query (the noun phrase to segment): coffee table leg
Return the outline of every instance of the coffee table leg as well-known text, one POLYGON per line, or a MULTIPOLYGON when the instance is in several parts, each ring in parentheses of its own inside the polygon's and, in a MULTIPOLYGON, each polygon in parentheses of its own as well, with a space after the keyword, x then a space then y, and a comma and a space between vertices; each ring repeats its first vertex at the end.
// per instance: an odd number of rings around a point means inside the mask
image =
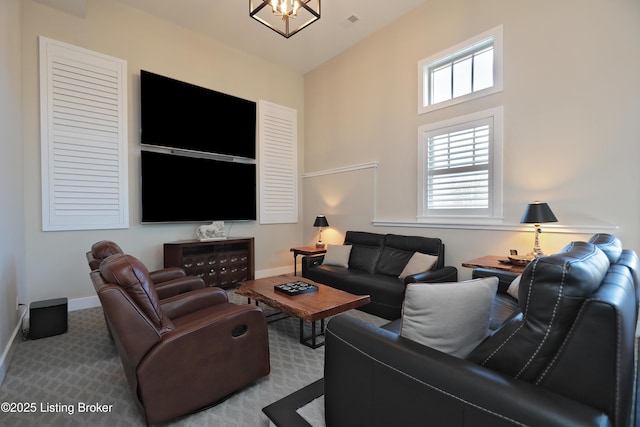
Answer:
POLYGON ((321 342, 317 342, 317 338, 320 336, 324 336, 325 328, 325 324, 324 319, 321 319, 320 330, 318 333, 316 330, 316 321, 311 322, 311 335, 305 338, 304 333, 304 320, 300 319, 300 343, 314 349, 318 348, 324 345, 324 340, 321 342))

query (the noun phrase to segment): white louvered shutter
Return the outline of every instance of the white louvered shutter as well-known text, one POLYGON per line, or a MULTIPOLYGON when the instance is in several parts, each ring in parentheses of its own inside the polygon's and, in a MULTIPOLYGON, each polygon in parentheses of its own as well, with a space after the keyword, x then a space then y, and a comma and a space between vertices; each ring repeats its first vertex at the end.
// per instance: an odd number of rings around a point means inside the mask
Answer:
POLYGON ((87 50, 40 36, 41 165, 42 169, 42 223, 43 231, 128 228, 128 193, 126 83, 126 61, 87 50))
POLYGON ((297 111, 292 109, 261 100, 259 104, 260 152, 260 224, 285 223, 298 223, 297 149, 297 111))
POLYGON ((427 136, 428 198, 428 210, 447 209, 489 209, 489 152, 490 128, 489 124, 478 124, 471 127, 464 126, 462 129, 440 134, 436 132, 427 136))

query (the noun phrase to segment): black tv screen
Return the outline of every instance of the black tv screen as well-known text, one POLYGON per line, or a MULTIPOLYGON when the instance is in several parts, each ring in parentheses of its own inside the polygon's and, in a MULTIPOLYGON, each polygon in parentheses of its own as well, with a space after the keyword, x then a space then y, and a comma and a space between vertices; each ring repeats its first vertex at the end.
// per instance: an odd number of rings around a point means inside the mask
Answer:
POLYGON ((250 163, 230 162, 143 150, 141 154, 141 205, 143 223, 181 222, 208 222, 216 220, 233 221, 256 220, 256 164, 250 163))
POLYGON ((156 74, 141 69, 141 144, 211 153, 255 159, 256 155, 256 103, 251 101, 156 74))

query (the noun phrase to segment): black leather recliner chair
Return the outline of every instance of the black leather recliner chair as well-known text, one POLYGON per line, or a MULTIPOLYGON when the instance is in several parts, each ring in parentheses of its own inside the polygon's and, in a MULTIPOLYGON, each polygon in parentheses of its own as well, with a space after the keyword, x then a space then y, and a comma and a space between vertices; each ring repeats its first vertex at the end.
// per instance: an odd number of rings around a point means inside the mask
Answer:
POLYGON ((326 425, 330 427, 362 425, 373 426, 393 425, 412 426, 608 426, 625 427, 634 425, 637 364, 635 331, 638 318, 638 258, 635 252, 622 249, 618 239, 609 235, 596 235, 588 242, 572 242, 558 254, 539 258, 528 265, 521 277, 518 302, 521 311, 515 313, 463 360, 409 340, 388 329, 376 327, 345 315, 336 316, 328 322, 326 333, 324 390, 326 425))

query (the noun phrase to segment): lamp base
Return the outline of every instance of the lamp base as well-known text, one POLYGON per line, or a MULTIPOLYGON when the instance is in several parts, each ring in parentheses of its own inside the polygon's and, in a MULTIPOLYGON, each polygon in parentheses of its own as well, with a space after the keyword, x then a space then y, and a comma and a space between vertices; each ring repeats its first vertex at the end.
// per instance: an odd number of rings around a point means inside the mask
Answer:
POLYGON ((534 257, 535 258, 536 258, 544 255, 540 247, 539 242, 539 235, 542 231, 540 228, 539 224, 535 224, 535 232, 534 247, 532 252, 527 255, 534 257))
POLYGON ((319 249, 324 248, 325 248, 325 244, 320 242, 319 242, 315 244, 315 247, 319 249))

